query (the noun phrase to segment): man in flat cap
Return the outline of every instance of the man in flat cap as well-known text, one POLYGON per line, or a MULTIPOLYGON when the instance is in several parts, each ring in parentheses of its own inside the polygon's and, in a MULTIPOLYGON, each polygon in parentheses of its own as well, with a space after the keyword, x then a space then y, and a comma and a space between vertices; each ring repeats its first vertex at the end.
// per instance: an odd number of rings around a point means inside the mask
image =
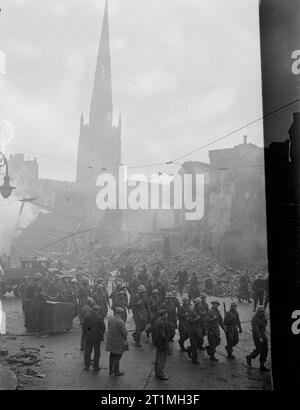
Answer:
POLYGON ((246 356, 247 363, 251 368, 252 364, 251 361, 255 359, 258 355, 260 360, 260 371, 266 372, 270 370, 265 367, 265 363, 267 359, 268 351, 268 340, 266 335, 266 331, 267 321, 265 314, 265 309, 262 305, 258 305, 256 314, 253 317, 251 321, 252 329, 252 334, 255 346, 255 348, 250 355, 246 356))
POLYGON ((158 379, 163 380, 168 380, 168 377, 166 376, 164 371, 166 362, 169 342, 170 338, 169 331, 169 325, 167 320, 168 316, 167 310, 163 309, 159 312, 159 318, 155 321, 154 328, 154 332, 152 336, 154 345, 156 347, 155 370, 155 374, 158 379))
POLYGON ((135 324, 135 332, 131 335, 134 339, 136 346, 141 347, 140 339, 141 337, 141 333, 145 330, 147 321, 148 314, 147 297, 146 295, 147 291, 144 285, 139 285, 137 294, 133 297, 129 307, 132 311, 135 324))
POLYGON ((217 362, 219 360, 215 357, 216 347, 220 345, 221 341, 220 332, 220 326, 225 333, 225 328, 223 320, 221 314, 218 309, 219 304, 220 305, 219 301, 215 300, 211 302, 212 306, 205 318, 205 325, 207 333, 208 341, 209 344, 206 349, 211 361, 217 362))
POLYGON ((226 330, 226 336, 227 344, 225 348, 227 352, 227 357, 230 359, 235 359, 235 356, 233 354, 233 347, 237 345, 239 341, 239 333, 242 333, 242 330, 238 311, 237 310, 237 303, 235 302, 231 302, 230 309, 225 315, 224 320, 224 322, 226 330))

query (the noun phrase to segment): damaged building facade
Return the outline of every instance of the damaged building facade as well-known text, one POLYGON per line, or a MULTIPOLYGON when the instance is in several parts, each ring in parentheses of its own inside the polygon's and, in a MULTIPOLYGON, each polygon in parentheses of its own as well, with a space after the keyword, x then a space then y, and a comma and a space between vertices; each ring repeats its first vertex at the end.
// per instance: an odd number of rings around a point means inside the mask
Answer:
POLYGON ((195 162, 186 162, 179 173, 203 173, 205 186, 204 193, 204 216, 200 222, 186 222, 181 211, 177 217, 177 223, 187 229, 196 228, 205 244, 213 250, 219 262, 224 265, 239 268, 244 268, 266 259, 267 254, 266 243, 266 212, 265 189, 264 160, 264 149, 248 142, 245 135, 243 143, 231 148, 209 151, 209 163, 195 162))
POLYGON ((247 142, 246 136, 242 144, 229 148, 209 151, 209 163, 197 162, 185 162, 179 172, 180 176, 201 174, 204 178, 204 207, 202 220, 186 221, 186 210, 165 209, 147 210, 98 211, 95 200, 97 191, 96 180, 99 174, 109 172, 117 177, 122 160, 121 137, 121 116, 117 125, 113 125, 113 105, 108 10, 106 2, 88 119, 82 114, 80 119, 76 175, 74 182, 39 179, 37 160, 25 160, 23 154, 17 154, 11 158, 11 173, 17 175, 21 178, 15 182, 16 186, 26 186, 26 195, 38 197, 33 206, 39 207, 42 211, 28 231, 22 233, 15 248, 22 248, 22 254, 32 255, 42 251, 76 248, 76 242, 94 243, 99 242, 117 244, 121 242, 130 242, 140 236, 149 234, 149 238, 168 235, 168 231, 176 231, 176 235, 193 236, 196 231, 205 245, 211 248, 221 264, 236 267, 245 267, 265 258, 266 254, 265 190, 264 183, 264 152, 262 148, 247 142), (73 236, 66 241, 59 241, 60 236, 74 233, 84 231, 84 236, 76 241, 73 236), (47 247, 52 238, 56 245, 47 247))

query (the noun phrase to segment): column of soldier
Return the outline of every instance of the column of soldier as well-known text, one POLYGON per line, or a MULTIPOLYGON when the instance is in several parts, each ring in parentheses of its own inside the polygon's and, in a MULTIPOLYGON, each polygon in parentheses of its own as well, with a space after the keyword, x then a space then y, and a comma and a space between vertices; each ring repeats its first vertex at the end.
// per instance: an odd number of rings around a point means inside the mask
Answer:
MULTIPOLYGON (((90 370, 92 349, 94 352, 94 358, 93 363, 95 372, 99 370, 100 344, 104 339, 105 326, 104 319, 107 315, 109 307, 113 310, 114 316, 109 319, 106 350, 110 352, 109 373, 118 376, 123 375, 119 368, 121 356, 128 348, 126 325, 128 314, 132 310, 135 327, 132 337, 137 347, 141 347, 141 336, 144 331, 147 337, 151 339, 156 348, 155 371, 156 377, 162 380, 168 380, 164 370, 168 354, 171 354, 170 344, 174 342, 177 328, 179 332, 179 346, 181 351, 187 353, 193 365, 199 365, 198 356, 198 351, 206 351, 211 362, 219 362, 214 353, 221 342, 220 327, 225 334, 227 343, 225 347, 229 360, 234 360, 233 349, 239 342, 239 333, 243 333, 236 302, 232 302, 223 319, 219 309, 220 304, 218 300, 213 300, 210 308, 206 300, 206 294, 200 292, 195 272, 188 284, 188 273, 184 270, 178 272, 174 279, 178 279, 178 290, 181 295, 186 285, 188 285, 188 295, 183 295, 181 304, 177 295, 177 291, 169 286, 166 278, 161 276, 159 266, 149 278, 145 264, 136 276, 130 263, 126 268, 119 270, 115 285, 110 295, 107 288, 107 282, 100 276, 90 288, 88 278, 83 278, 79 287, 81 300, 81 308, 79 316, 82 328, 81 348, 85 353, 85 370, 90 370), (204 339, 206 335, 208 344, 204 347, 204 339), (184 345, 189 340, 189 347, 184 345)), ((255 348, 253 352, 245 358, 248 366, 252 366, 252 360, 260 356, 260 371, 270 371, 265 367, 268 351, 268 342, 266 334, 267 321, 261 295, 265 288, 265 281, 259 277, 255 282, 253 288, 259 291, 259 298, 255 292, 255 314, 252 319, 252 332, 255 348), (261 304, 256 307, 258 299, 261 304)))

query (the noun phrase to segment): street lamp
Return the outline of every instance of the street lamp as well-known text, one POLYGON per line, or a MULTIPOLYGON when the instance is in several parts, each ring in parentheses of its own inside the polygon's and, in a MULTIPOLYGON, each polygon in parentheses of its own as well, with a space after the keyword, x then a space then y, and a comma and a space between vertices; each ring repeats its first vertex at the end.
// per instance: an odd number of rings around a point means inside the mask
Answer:
POLYGON ((6 158, 4 154, 0 151, 0 169, 4 167, 5 167, 5 173, 4 180, 2 185, 0 185, 0 192, 3 198, 7 199, 8 198, 11 196, 12 192, 15 188, 16 187, 11 186, 9 179, 8 170, 8 163, 6 158))

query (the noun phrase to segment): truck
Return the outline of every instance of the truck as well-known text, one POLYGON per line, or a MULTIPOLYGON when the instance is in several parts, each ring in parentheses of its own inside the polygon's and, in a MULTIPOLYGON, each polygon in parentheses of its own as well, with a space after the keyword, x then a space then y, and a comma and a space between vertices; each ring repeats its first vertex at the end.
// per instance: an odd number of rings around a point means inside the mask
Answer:
POLYGON ((49 272, 51 261, 46 258, 20 258, 18 267, 10 267, 9 264, 1 263, 2 267, 2 276, 0 273, 0 297, 5 295, 8 292, 14 292, 14 295, 18 298, 20 297, 18 289, 19 289, 19 286, 26 276, 30 277, 37 273, 44 273, 49 272))

